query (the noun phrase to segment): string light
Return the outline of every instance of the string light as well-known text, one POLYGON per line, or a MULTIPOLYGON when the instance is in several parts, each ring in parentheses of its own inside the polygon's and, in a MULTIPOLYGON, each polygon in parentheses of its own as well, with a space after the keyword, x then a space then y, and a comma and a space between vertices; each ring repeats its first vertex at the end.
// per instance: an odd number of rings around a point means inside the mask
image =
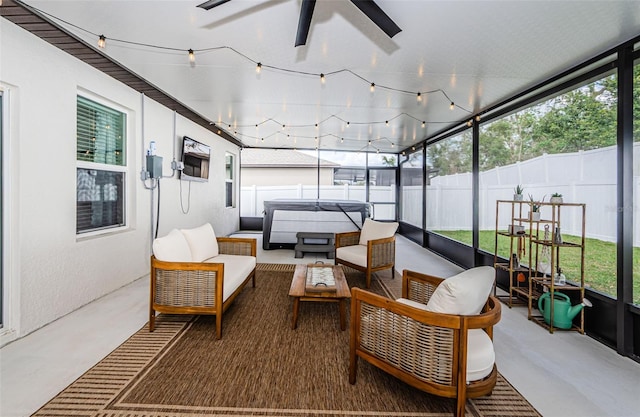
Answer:
POLYGON ((424 121, 422 121, 422 126, 421 124, 422 128, 424 128, 426 127, 426 122, 424 121))
MULTIPOLYGON (((295 70, 288 68, 269 65, 265 65, 251 58, 245 54, 229 46, 217 46, 215 47, 204 48, 196 50, 189 48, 189 57, 192 67, 195 62, 195 52, 204 52, 224 50, 229 50, 249 61, 253 62, 256 66, 256 71, 260 71, 263 66, 275 70, 290 74, 311 75, 316 75, 309 72, 295 70)), ((144 43, 122 39, 116 39, 110 38, 111 42, 117 42, 152 49, 175 52, 176 51, 185 51, 183 49, 144 43)), ((67 25, 94 36, 106 39, 105 35, 100 35, 37 8, 31 7, 34 10, 56 21, 61 22, 67 25)), ((372 92, 377 85, 362 76, 349 69, 340 69, 326 74, 327 75, 333 75, 343 72, 347 72, 359 79, 368 83, 372 92)), ((473 113, 471 111, 455 105, 449 98, 445 91, 441 89, 436 89, 428 91, 423 91, 421 94, 440 93, 451 101, 451 109, 456 107, 469 113, 473 113)), ((409 91, 389 86, 383 86, 379 85, 378 88, 382 88, 394 92, 406 94, 416 94, 409 91)), ((320 74, 323 83, 325 80, 325 72, 320 74)))
POLYGON ((386 126, 388 127, 389 125, 389 121, 387 121, 389 120, 385 121, 386 126))
POLYGON ((467 124, 468 127, 471 127, 473 123, 474 122, 470 119, 471 120, 468 120, 466 124, 467 124))
MULTIPOLYGON (((218 46, 214 47, 199 49, 188 49, 189 62, 191 66, 195 66, 195 53, 224 50, 229 50, 246 59, 254 64, 256 69, 256 73, 260 74, 263 66, 273 70, 280 71, 289 74, 299 74, 308 76, 317 75, 317 73, 299 71, 286 68, 268 65, 264 65, 231 47, 225 46, 218 46)), ((390 91, 405 94, 415 94, 418 102, 422 102, 422 94, 440 93, 450 101, 450 109, 453 110, 457 107, 462 110, 471 113, 471 111, 457 105, 453 102, 443 89, 436 89, 417 93, 384 85, 378 85, 377 87, 390 91)), ((347 69, 340 69, 338 70, 319 74, 322 84, 326 83, 326 75, 334 75, 339 73, 346 72, 363 81, 369 83, 371 93, 375 92, 376 84, 370 81, 351 70, 347 69)), ((144 48, 157 49, 174 52, 179 51, 184 51, 184 49, 161 46, 119 39, 110 38, 110 42, 117 42, 144 47, 144 48)), ((103 34, 99 35, 49 14, 43 11, 38 10, 43 14, 48 16, 57 21, 60 21, 69 26, 72 26, 80 30, 98 37, 98 47, 102 49, 106 47, 106 41, 107 37, 103 34)), ((447 121, 432 121, 429 123, 454 123, 447 121)), ((480 115, 476 115, 474 119, 479 122, 480 120, 480 115)), ((374 122, 370 121, 365 123, 371 125, 379 122, 374 122)), ((422 120, 422 127, 426 128, 426 122, 422 120)), ((351 122, 345 122, 348 128, 351 122)), ((258 129, 260 122, 254 125, 258 129)), ((389 120, 387 120, 385 125, 389 126, 389 120)), ((364 123, 354 122, 357 124, 366 124, 364 123)), ((473 119, 468 122, 473 124, 473 119)), ((408 115, 418 121, 420 121, 412 116, 408 115)), ((264 142, 264 136, 260 139, 264 142)), ((222 131, 218 129, 219 135, 222 131)), ((282 125, 284 130, 286 125, 282 125)), ((342 143, 345 138, 341 138, 342 143)), ((395 146, 392 142, 390 146, 395 146)), ((235 131, 236 136, 239 133, 235 131)))

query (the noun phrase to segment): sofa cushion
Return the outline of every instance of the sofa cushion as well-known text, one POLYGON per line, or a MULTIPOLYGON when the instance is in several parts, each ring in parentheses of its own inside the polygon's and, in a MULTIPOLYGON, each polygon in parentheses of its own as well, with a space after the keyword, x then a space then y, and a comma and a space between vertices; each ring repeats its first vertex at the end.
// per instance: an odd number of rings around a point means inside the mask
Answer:
POLYGON ((440 283, 432 295, 427 304, 427 310, 434 312, 459 315, 474 315, 479 314, 486 303, 492 289, 495 277, 495 271, 493 267, 487 266, 472 268, 454 276, 446 279, 440 283))
POLYGON ((479 380, 489 375, 492 371, 495 361, 495 353, 493 343, 491 339, 486 332, 481 329, 470 329, 468 332, 467 347, 467 373, 466 378, 467 382, 479 380))
POLYGON ((154 256, 160 261, 173 262, 191 262, 192 260, 191 250, 183 234, 176 229, 172 229, 166 236, 154 239, 152 247, 154 256))
POLYGON ((213 228, 209 223, 206 223, 200 227, 189 229, 181 229, 182 232, 190 248, 193 262, 202 262, 219 254, 219 248, 213 228))
POLYGON ((336 249, 335 257, 359 266, 366 267, 367 265, 367 247, 360 245, 353 245, 351 246, 340 247, 336 249))
POLYGON ((361 230, 359 244, 366 246, 368 241, 377 239, 386 238, 394 236, 399 224, 396 222, 380 222, 372 220, 368 217, 365 221, 361 230))
POLYGON ((233 293, 244 281, 254 269, 256 266, 256 258, 252 256, 221 254, 208 259, 204 262, 211 263, 224 263, 223 302, 227 300, 233 293))

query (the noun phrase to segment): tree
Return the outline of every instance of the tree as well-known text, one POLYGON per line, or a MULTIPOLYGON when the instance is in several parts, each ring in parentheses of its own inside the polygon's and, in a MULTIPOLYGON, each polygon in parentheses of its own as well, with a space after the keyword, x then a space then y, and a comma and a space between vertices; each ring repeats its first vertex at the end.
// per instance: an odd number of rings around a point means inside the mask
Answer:
POLYGON ((616 141, 617 99, 616 81, 613 75, 556 97, 550 100, 544 104, 548 109, 536 124, 532 133, 533 139, 532 145, 534 154, 575 152, 615 145, 616 141))

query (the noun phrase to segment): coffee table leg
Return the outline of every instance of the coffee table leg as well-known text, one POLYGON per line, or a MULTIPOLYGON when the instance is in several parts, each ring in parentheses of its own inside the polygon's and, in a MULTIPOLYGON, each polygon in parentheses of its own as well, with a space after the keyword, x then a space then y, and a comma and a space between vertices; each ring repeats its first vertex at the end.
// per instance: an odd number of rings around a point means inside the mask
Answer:
POLYGON ((346 306, 345 299, 341 298, 339 301, 340 322, 340 326, 342 331, 346 330, 346 306))
POLYGON ((296 329, 298 316, 300 298, 298 297, 294 297, 293 311, 292 324, 292 329, 296 329))

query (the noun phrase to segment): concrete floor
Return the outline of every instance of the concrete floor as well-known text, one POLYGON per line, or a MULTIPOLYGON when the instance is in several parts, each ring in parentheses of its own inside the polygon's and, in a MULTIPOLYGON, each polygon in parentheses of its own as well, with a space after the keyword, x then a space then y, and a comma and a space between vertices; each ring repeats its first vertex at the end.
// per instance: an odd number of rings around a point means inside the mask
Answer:
MULTIPOLYGON (((551 334, 540 326, 527 320, 525 307, 503 308, 501 322, 496 326, 494 335, 498 369, 517 390, 524 395, 544 417, 571 417, 608 416, 623 417, 640 416, 640 364, 619 355, 615 351, 584 335, 574 332, 558 332, 551 334)), ((136 281, 50 324, 39 330, 0 349, 0 417, 29 416, 144 325, 147 321, 148 295, 148 279, 144 278, 136 281)), ((398 235, 396 270, 411 269, 439 276, 450 276, 460 271, 458 267, 398 235)), ((296 259, 293 250, 277 250, 263 251, 259 242, 258 263, 307 263, 326 259, 324 255, 316 256, 310 255, 296 259)))

